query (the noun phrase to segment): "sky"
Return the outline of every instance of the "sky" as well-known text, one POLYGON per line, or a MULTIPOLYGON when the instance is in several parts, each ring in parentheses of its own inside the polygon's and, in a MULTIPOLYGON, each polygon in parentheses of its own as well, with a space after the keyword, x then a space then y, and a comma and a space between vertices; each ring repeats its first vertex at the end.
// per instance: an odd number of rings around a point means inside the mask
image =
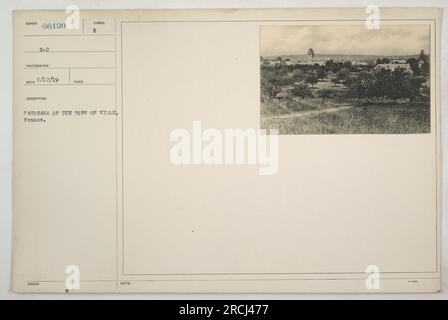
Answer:
POLYGON ((404 26, 383 25, 378 29, 368 29, 363 25, 354 26, 336 25, 322 25, 318 26, 261 26, 261 56, 267 56, 290 55, 307 54, 308 48, 313 48, 316 55, 321 54, 345 54, 384 55, 390 56, 397 55, 418 55, 422 49, 428 54, 430 50, 430 29, 429 25, 402 25, 404 26))

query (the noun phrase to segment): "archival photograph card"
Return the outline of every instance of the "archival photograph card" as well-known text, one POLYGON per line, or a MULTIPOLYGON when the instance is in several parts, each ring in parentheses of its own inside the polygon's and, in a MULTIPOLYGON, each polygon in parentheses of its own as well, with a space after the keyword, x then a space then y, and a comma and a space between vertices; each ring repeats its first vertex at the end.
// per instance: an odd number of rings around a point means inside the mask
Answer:
POLYGON ((377 12, 355 9, 254 9, 240 10, 14 11, 13 282, 13 292, 231 292, 283 293, 290 292, 436 292, 440 290, 440 210, 441 206, 440 95, 440 11, 436 9, 382 9, 377 12))

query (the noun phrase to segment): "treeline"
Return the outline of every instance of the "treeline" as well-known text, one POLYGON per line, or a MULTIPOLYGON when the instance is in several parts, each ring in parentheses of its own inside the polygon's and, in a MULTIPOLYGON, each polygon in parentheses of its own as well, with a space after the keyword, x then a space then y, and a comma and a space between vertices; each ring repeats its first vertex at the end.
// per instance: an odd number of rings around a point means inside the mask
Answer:
POLYGON ((393 71, 382 69, 375 72, 368 72, 364 71, 359 73, 355 78, 349 79, 346 82, 349 92, 350 97, 360 98, 379 97, 385 97, 396 100, 399 99, 408 99, 413 101, 420 97, 429 95, 429 87, 424 85, 427 77, 415 75, 400 68, 398 68, 393 71))
MULTIPOLYGON (((311 89, 321 80, 332 81, 335 87, 342 84, 348 88, 347 93, 348 98, 386 97, 392 99, 408 99, 412 101, 421 97, 429 95, 429 87, 424 84, 429 78, 429 57, 422 52, 418 60, 413 58, 407 59, 412 73, 400 67, 390 70, 381 68, 377 70, 374 68, 375 64, 367 65, 355 65, 350 61, 340 61, 328 60, 324 65, 314 64, 288 64, 286 59, 278 58, 276 65, 262 59, 261 64, 261 87, 262 99, 284 98, 284 99, 296 97, 303 99, 308 97, 317 96, 321 97, 323 101, 335 94, 332 89, 324 89, 316 91, 311 89)), ((388 63, 387 57, 375 63, 388 63)))
MULTIPOLYGON (((280 68, 276 69, 268 68, 261 68, 261 92, 262 100, 268 99, 279 98, 279 95, 285 99, 296 97, 302 99, 313 97, 315 97, 311 88, 321 79, 326 78, 326 73, 321 71, 321 69, 311 69, 307 70, 295 69, 291 72, 289 72, 288 68, 280 68)), ((315 94, 322 98, 323 102, 333 94, 331 90, 324 89, 319 91, 315 94)))
POLYGON ((335 61, 332 59, 327 60, 324 65, 316 63, 312 64, 303 64, 295 63, 297 64, 289 63, 289 59, 283 59, 279 57, 274 65, 268 60, 262 58, 261 64, 263 69, 272 71, 281 70, 285 70, 289 72, 296 70, 300 70, 304 72, 310 71, 314 71, 322 75, 329 73, 336 73, 344 68, 349 70, 353 72, 362 69, 367 69, 375 65, 356 65, 349 61, 335 61))

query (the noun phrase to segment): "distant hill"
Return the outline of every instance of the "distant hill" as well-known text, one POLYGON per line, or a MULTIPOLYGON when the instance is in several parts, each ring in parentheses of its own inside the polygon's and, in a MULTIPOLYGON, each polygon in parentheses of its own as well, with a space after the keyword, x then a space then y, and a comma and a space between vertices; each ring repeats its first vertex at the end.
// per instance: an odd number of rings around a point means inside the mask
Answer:
MULTIPOLYGON (((375 62, 379 58, 397 59, 401 59, 406 60, 410 58, 418 58, 418 55, 391 56, 377 55, 355 55, 333 54, 316 54, 313 59, 313 61, 323 61, 332 59, 335 60, 344 61, 346 60, 362 62, 375 62)), ((268 56, 262 57, 265 59, 274 60, 280 57, 284 60, 288 60, 293 63, 302 62, 306 62, 311 59, 305 54, 301 55, 292 55, 272 56, 268 56)))

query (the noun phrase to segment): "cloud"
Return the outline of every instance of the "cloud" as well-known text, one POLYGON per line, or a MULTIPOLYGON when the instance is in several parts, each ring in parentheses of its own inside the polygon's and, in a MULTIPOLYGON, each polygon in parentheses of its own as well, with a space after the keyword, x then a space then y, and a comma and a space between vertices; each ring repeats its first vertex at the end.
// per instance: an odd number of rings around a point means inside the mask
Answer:
POLYGON ((354 26, 340 25, 327 25, 323 26, 261 26, 261 56, 268 56, 306 54, 309 48, 313 48, 316 54, 354 54, 377 55, 407 55, 418 54, 422 48, 426 52, 430 52, 430 29, 429 25, 383 25, 378 29, 370 30, 361 25, 354 26))

